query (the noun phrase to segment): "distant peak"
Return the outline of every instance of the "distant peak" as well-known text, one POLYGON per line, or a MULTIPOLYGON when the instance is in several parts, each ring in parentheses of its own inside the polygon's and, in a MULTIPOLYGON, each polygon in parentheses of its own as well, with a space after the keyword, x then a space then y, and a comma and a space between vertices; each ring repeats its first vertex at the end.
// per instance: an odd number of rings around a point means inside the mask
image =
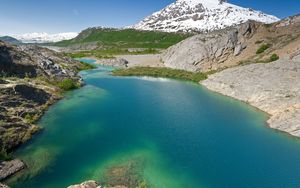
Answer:
POLYGON ((228 1, 226 0, 177 0, 177 2, 182 3, 183 3, 183 2, 188 4, 188 5, 192 6, 200 4, 203 4, 204 6, 207 5, 216 5, 220 4, 225 3, 228 1))

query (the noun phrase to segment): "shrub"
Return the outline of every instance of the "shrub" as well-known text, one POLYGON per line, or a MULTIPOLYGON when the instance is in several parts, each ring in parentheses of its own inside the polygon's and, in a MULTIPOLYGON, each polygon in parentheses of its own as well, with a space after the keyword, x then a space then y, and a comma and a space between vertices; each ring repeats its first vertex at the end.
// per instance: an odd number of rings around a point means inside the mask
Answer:
POLYGON ((26 122, 30 124, 35 123, 33 122, 37 121, 38 117, 37 115, 27 114, 26 113, 25 117, 24 117, 26 122))
POLYGON ((6 151, 6 150, 2 148, 0 151, 0 161, 7 161, 12 159, 12 155, 6 151))
POLYGON ((77 68, 77 71, 81 71, 86 70, 95 69, 96 67, 96 66, 91 64, 80 61, 80 67, 77 68))
POLYGON ((272 54, 270 57, 269 61, 271 62, 276 61, 280 58, 279 57, 277 54, 272 54))
POLYGON ((265 51, 271 47, 271 45, 269 44, 262 44, 256 52, 256 54, 260 54, 265 52, 265 51))
POLYGON ((77 89, 79 87, 77 83, 71 79, 64 79, 64 80, 58 83, 58 87, 63 90, 65 91, 74 90, 72 89, 77 89))

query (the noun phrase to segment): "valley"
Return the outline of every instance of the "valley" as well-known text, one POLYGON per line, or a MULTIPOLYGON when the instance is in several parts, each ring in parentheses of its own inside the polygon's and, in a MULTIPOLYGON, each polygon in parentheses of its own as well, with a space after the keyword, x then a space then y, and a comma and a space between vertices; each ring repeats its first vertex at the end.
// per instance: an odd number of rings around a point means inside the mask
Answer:
POLYGON ((76 188, 147 188, 252 187, 299 187, 298 166, 299 162, 300 111, 300 14, 281 19, 263 12, 241 7, 222 0, 178 0, 135 24, 120 28, 90 27, 78 33, 70 32, 56 34, 32 33, 0 37, 0 187, 57 188, 63 187, 76 188))

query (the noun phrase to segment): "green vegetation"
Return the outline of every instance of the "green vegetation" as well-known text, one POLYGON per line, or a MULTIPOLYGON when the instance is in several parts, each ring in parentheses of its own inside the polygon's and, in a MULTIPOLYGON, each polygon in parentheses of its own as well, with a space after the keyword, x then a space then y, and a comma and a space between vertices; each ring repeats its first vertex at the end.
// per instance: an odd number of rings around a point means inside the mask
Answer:
POLYGON ((136 188, 148 188, 147 182, 145 181, 144 181, 140 183, 136 188))
POLYGON ((90 28, 80 33, 79 36, 74 39, 62 41, 54 44, 54 45, 65 47, 70 45, 88 43, 95 43, 99 46, 104 49, 117 48, 166 48, 179 42, 192 35, 186 34, 173 33, 150 31, 142 31, 131 29, 125 29, 119 30, 121 29, 99 28, 90 28))
POLYGON ((269 61, 271 62, 276 61, 280 58, 279 57, 277 54, 272 54, 270 57, 269 61))
POLYGON ((64 79, 64 80, 58 83, 57 86, 64 91, 68 91, 73 90, 79 88, 79 87, 78 83, 74 81, 71 79, 64 79))
POLYGON ((79 71, 88 70, 95 69, 96 67, 97 66, 88 63, 82 62, 80 60, 80 67, 77 68, 78 73, 79 71))
POLYGON ((12 155, 6 151, 6 150, 2 148, 0 151, 0 161, 7 161, 12 159, 12 155))
POLYGON ((265 52, 265 51, 271 47, 271 45, 269 44, 262 44, 256 52, 256 54, 260 54, 265 52))
POLYGON ((32 124, 36 122, 38 120, 39 116, 38 114, 32 115, 34 114, 26 114, 24 118, 26 122, 27 123, 32 124))
POLYGON ((94 50, 86 51, 82 51, 73 53, 65 54, 68 56, 72 58, 77 58, 90 57, 103 58, 105 59, 114 57, 114 55, 130 55, 149 54, 155 54, 159 53, 159 50, 150 48, 141 50, 139 51, 129 51, 128 49, 120 48, 109 48, 111 49, 94 50))
POLYGON ((175 79, 186 80, 196 82, 207 79, 207 74, 198 72, 199 73, 190 72, 182 70, 173 69, 169 68, 145 67, 133 67, 135 68, 124 69, 120 69, 113 71, 113 75, 116 76, 143 76, 160 77, 171 78, 175 79))

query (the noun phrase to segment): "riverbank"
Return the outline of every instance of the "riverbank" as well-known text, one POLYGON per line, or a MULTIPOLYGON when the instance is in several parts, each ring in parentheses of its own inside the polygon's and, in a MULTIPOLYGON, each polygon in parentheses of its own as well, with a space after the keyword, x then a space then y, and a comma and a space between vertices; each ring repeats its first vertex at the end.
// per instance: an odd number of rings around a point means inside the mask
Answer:
POLYGON ((201 82, 202 85, 213 91, 229 96, 247 103, 269 114, 270 118, 268 122, 269 127, 285 132, 293 136, 300 137, 300 62, 295 59, 293 60, 280 60, 272 63, 264 64, 255 64, 237 67, 225 70, 208 77, 208 79, 201 82))

